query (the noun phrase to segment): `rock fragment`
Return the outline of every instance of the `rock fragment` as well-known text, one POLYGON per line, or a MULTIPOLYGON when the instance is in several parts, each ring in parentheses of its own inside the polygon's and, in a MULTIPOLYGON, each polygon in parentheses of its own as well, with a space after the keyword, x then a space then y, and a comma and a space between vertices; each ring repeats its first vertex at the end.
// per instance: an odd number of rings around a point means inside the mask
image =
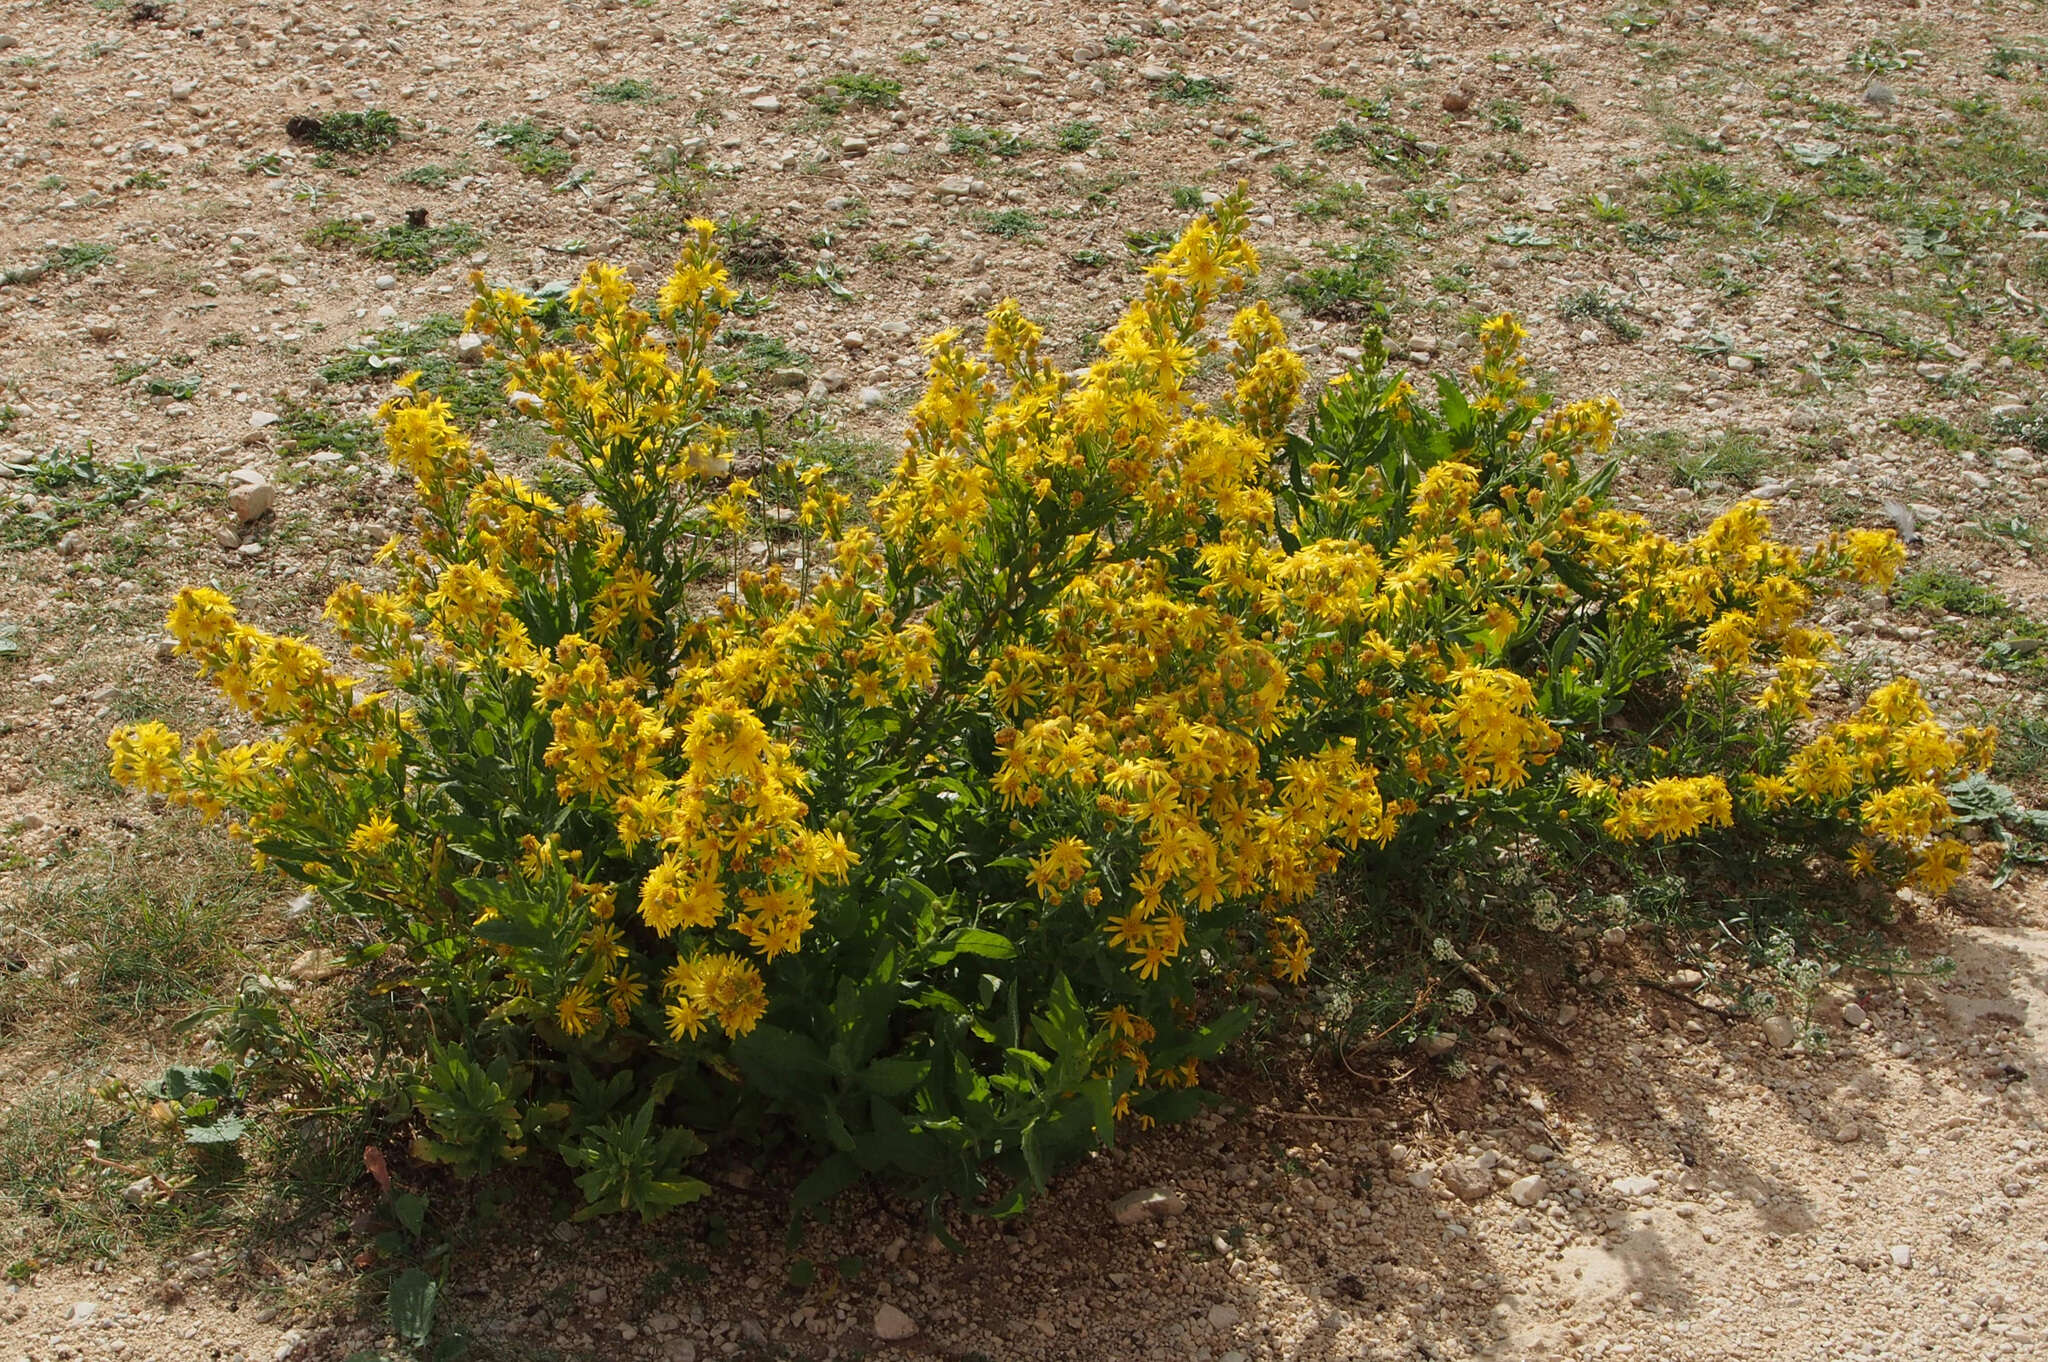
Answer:
POLYGON ((263 473, 253 468, 240 468, 230 474, 229 504, 239 524, 246 526, 260 519, 273 508, 275 497, 275 487, 263 473))
POLYGON ((901 1309, 891 1303, 883 1303, 876 1311, 874 1322, 874 1333, 877 1338, 884 1341, 899 1341, 909 1339, 917 1333, 917 1327, 913 1319, 901 1309))
POLYGON ((1461 1200, 1475 1203, 1489 1196, 1495 1188, 1495 1180, 1490 1169, 1473 1162, 1461 1162, 1448 1165, 1439 1170, 1438 1177, 1461 1200))
POLYGON ((1178 1193, 1166 1188, 1152 1186, 1137 1189, 1118 1198, 1111 1206, 1112 1217, 1117 1224, 1128 1226, 1165 1221, 1184 1212, 1187 1208, 1187 1201, 1178 1193))

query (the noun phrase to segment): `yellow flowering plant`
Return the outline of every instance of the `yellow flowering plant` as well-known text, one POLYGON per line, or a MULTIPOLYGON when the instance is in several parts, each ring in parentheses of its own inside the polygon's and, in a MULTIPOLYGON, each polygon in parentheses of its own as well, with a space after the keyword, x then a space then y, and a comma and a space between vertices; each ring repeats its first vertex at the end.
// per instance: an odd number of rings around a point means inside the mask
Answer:
POLYGON ((1905 681, 1824 729, 1808 713, 1827 639, 1802 622, 1822 594, 1887 578, 1902 554, 1891 536, 1856 532, 1804 551, 1777 544, 1749 502, 1682 542, 1606 505, 1613 403, 1545 404, 1526 383, 1513 319, 1487 322, 1470 389, 1439 379, 1433 405, 1376 351, 1321 392, 1296 432, 1308 371, 1264 302, 1212 317, 1259 269, 1241 193, 1190 224, 1085 368, 1061 369, 1016 303, 996 307, 977 346, 950 330, 926 341, 929 373, 892 474, 860 505, 818 467, 735 478, 708 353, 731 293, 709 223, 696 223, 647 311, 622 273, 594 264, 569 298, 576 344, 555 345, 520 294, 479 284, 469 321, 508 359, 508 404, 543 421, 592 492, 564 504, 497 468, 436 399, 407 390, 384 410, 390 456, 416 479, 416 533, 385 552, 386 584, 337 589, 324 617, 370 682, 343 676, 311 642, 256 630, 210 588, 181 592, 169 621, 180 646, 261 735, 242 743, 137 724, 111 737, 117 780, 237 823, 263 863, 376 927, 431 1024, 414 1087, 423 1155, 475 1173, 546 1148, 573 1166, 592 1208, 659 1213, 706 1190, 685 1168, 703 1141, 798 1137, 813 1155, 799 1209, 869 1175, 1005 1214, 1124 1123, 1178 1118, 1200 1104, 1200 1069, 1246 1025, 1249 990, 1305 978, 1314 948, 1303 910, 1335 869, 1423 863, 1456 840, 1640 847, 1741 835, 1792 838, 1939 889, 1959 865, 1939 790, 1983 756, 1984 735, 1945 731, 1905 681), (1653 734, 1609 724, 1626 704, 1655 710, 1653 734), (776 488, 794 504, 770 522, 761 503, 776 488))

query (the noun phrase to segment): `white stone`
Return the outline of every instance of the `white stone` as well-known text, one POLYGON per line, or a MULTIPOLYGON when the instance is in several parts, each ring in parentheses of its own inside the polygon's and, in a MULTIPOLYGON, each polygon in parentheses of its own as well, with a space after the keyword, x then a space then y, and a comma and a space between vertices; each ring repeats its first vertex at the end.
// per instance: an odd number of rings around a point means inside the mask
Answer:
POLYGON ((1542 1200, 1549 1190, 1547 1182, 1542 1176, 1532 1174, 1516 1180, 1507 1189, 1508 1196, 1519 1206, 1532 1207, 1542 1200))
POLYGON ((288 973, 300 980, 311 982, 323 981, 341 972, 344 966, 343 958, 336 952, 315 946, 303 952, 288 966, 288 973))
POLYGON ((1137 1189, 1120 1197, 1111 1205, 1111 1216, 1117 1224, 1127 1226, 1167 1220, 1184 1212, 1187 1208, 1187 1201, 1175 1191, 1161 1187, 1154 1186, 1137 1189))
POLYGON ((1842 1013, 1842 1019, 1845 1025, 1856 1028, 1860 1028, 1867 1024, 1868 1018, 1864 1009, 1857 1003, 1851 1002, 1843 1006, 1842 1013))
POLYGON ((782 106, 778 97, 771 95, 764 95, 750 101, 750 106, 756 110, 769 113, 779 112, 782 106))
POLYGON ((1894 1266, 1901 1269, 1908 1269, 1912 1266, 1913 1258, 1912 1250, 1909 1245, 1892 1245, 1889 1249, 1889 1256, 1894 1266))
POLYGON ((1781 1014, 1775 1014, 1764 1019, 1761 1024, 1765 1039, 1774 1047, 1780 1049, 1789 1049, 1797 1042, 1798 1030, 1792 1019, 1781 1014))
POLYGON ((1654 1195, 1659 1187, 1658 1179, 1647 1174, 1615 1179, 1610 1185, 1612 1190, 1619 1195, 1630 1198, 1644 1198, 1654 1195))
POLYGON ((259 473, 246 479, 242 476, 252 470, 238 470, 228 495, 229 504, 239 524, 247 526, 260 519, 273 508, 275 497, 275 486, 259 473))
POLYGON ((859 404, 864 408, 873 409, 881 407, 886 402, 886 397, 882 389, 872 386, 866 386, 861 389, 858 395, 859 404))
POLYGON ((886 1341, 899 1341, 911 1338, 917 1333, 917 1326, 910 1316, 893 1304, 883 1303, 876 1311, 874 1322, 874 1331, 877 1338, 886 1341))
POLYGON ((1490 1169, 1473 1162, 1461 1162, 1447 1165, 1438 1172, 1439 1179, 1460 1199, 1469 1202, 1478 1202, 1492 1193, 1496 1184, 1490 1169))

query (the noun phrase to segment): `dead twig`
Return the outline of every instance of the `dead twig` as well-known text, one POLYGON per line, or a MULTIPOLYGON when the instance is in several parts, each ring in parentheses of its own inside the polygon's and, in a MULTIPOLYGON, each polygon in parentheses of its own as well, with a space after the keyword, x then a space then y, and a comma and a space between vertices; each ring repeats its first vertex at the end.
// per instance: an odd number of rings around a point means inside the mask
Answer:
POLYGON ((1261 1106, 1252 1108, 1256 1114, 1277 1118, 1306 1120, 1354 1124, 1372 1124, 1384 1118, 1352 1116, 1307 1112, 1285 1111, 1261 1106))
POLYGON ((152 1171, 121 1163, 104 1157, 96 1152, 88 1151, 87 1156, 93 1164, 114 1170, 136 1179, 146 1178, 152 1181, 159 1190, 168 1193, 176 1191, 173 1185, 160 1175, 152 1171))
POLYGON ((1647 978, 1635 977, 1627 981, 1639 987, 1659 992, 1679 1000, 1701 1011, 1717 1017, 1730 1024, 1747 1019, 1750 1013, 1724 1009, 1702 1001, 1677 988, 1647 978))
POLYGON ((1529 1030, 1542 1044, 1569 1058, 1574 1056, 1574 1050, 1476 966, 1460 957, 1459 964, 1464 972, 1488 991, 1518 1022, 1529 1030))

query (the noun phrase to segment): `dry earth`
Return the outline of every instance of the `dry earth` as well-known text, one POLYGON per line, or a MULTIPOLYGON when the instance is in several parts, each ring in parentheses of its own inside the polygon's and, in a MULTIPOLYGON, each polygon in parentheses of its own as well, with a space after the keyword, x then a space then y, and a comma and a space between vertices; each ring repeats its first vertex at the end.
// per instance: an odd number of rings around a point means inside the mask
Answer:
MULTIPOLYGON (((268 626, 295 627, 404 520, 405 499, 362 425, 389 370, 427 360, 454 391, 489 386, 451 350, 470 268, 532 288, 572 276, 586 256, 657 266, 682 212, 751 219, 759 267, 731 371, 777 432, 863 471, 883 460, 920 370, 914 338, 1015 295, 1069 348, 1110 320, 1147 238, 1242 178, 1259 198, 1268 288, 1322 374, 1341 367, 1358 329, 1335 314, 1384 272, 1397 347, 1418 372, 1461 368, 1472 315, 1509 307, 1527 317, 1544 381, 1559 392, 1614 391, 1631 413, 1622 500, 1681 530, 1748 488, 1795 534, 1909 520, 1920 537, 1914 592, 1835 606, 1847 688, 1900 668, 1922 677, 1947 714, 2006 726, 2000 776, 2033 791, 2048 745, 2041 709, 2042 374, 2048 271, 2048 28, 2036 3, 1378 4, 1317 0, 1071 4, 528 3, 155 4, 38 0, 0 14, 0 784, 0 1256, 14 1264, 0 1311, 4 1358, 332 1358, 390 1343, 355 1270, 370 1179, 341 1172, 292 1208, 121 1202, 120 1110, 94 1094, 108 1074, 139 1081, 197 1048, 173 1023, 247 972, 276 972, 341 929, 239 871, 227 849, 99 775, 106 726, 142 714, 218 718, 159 645, 162 606, 180 582, 218 582, 268 626), (397 115, 395 147, 326 153, 286 135, 287 118, 376 107, 397 115), (228 475, 260 473, 274 503, 240 524, 228 475)), ((1830 978, 1804 1035, 1728 1018, 1634 934, 1566 943, 1522 988, 1570 1052, 1505 1029, 1467 1038, 1445 1065, 1381 1056, 1360 1077, 1316 1060, 1221 1078, 1233 1105, 1192 1129, 1146 1135, 1074 1172, 1023 1222, 960 1226, 965 1253, 935 1248, 900 1207, 853 1206, 791 1256, 768 1198, 651 1228, 553 1223, 551 1190, 464 1220, 440 1313, 485 1358, 1966 1358, 2048 1356, 2048 1136, 2037 1092, 2048 985, 2048 900, 2027 872, 2000 890, 1977 878, 1899 932, 1917 962, 1953 959, 1953 975, 1830 978), (1110 1202, 1152 1185, 1178 1213, 1119 1226, 1110 1202)), ((509 420, 483 437, 512 462, 536 454, 532 432, 509 420)))

